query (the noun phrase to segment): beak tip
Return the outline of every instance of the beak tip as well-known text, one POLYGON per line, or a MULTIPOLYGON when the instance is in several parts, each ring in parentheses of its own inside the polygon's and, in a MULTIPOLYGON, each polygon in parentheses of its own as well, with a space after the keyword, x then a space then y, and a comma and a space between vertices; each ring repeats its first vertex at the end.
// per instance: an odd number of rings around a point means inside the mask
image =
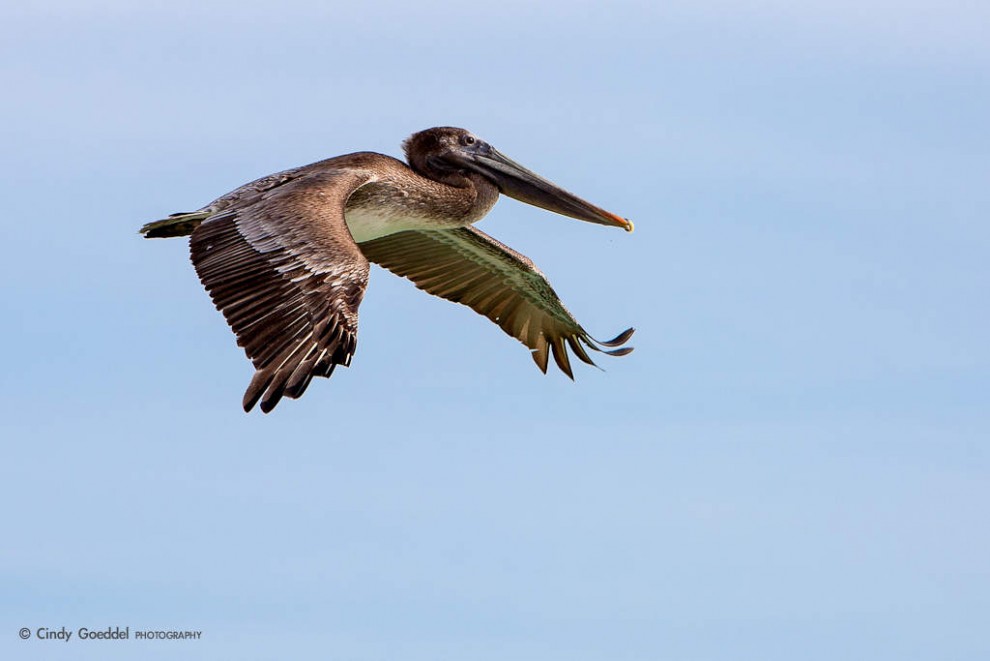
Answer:
POLYGON ((634 231, 634 225, 632 221, 610 212, 604 212, 604 216, 608 218, 610 222, 606 223, 615 226, 620 227, 630 233, 634 231))

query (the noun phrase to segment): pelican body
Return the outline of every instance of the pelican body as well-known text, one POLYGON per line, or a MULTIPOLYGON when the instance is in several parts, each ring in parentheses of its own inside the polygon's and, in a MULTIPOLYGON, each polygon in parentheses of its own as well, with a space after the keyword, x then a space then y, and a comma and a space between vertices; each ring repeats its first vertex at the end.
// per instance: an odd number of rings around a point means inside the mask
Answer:
POLYGON ((358 311, 369 278, 369 262, 375 262, 431 294, 472 307, 529 348, 537 365, 545 374, 551 352, 560 370, 573 379, 566 346, 582 361, 594 365, 585 348, 625 356, 632 328, 606 343, 592 339, 562 304, 546 278, 530 260, 471 226, 490 211, 500 194, 580 220, 632 230, 632 223, 575 196, 509 159, 463 128, 439 127, 415 133, 402 144, 409 164, 372 151, 347 154, 264 177, 234 190, 195 212, 177 214, 144 226, 140 232, 147 238, 190 236, 191 259, 199 277, 256 369, 242 401, 245 412, 258 403, 266 414, 284 397, 300 398, 314 376, 329 377, 337 365, 349 366, 356 347, 358 311))

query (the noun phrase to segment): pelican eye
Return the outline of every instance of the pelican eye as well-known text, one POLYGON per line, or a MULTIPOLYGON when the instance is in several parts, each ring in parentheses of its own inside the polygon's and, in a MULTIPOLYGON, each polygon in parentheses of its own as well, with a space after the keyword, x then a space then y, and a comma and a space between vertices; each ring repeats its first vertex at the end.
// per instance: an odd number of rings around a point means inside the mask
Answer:
POLYGON ((469 146, 476 144, 477 140, 474 136, 468 135, 462 136, 462 144, 469 146))

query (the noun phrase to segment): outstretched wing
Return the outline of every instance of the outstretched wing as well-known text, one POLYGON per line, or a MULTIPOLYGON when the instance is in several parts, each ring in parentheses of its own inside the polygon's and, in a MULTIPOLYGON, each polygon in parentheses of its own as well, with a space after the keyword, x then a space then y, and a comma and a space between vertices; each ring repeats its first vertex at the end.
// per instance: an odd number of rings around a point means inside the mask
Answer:
POLYGON ((271 411, 284 395, 293 398, 301 396, 314 376, 329 377, 337 364, 348 365, 355 350, 359 307, 367 284, 369 264, 346 228, 343 210, 350 193, 373 178, 366 172, 343 169, 314 172, 266 192, 246 204, 234 205, 203 221, 190 238, 191 259, 201 280, 257 370, 242 400, 246 412, 260 400, 263 412, 271 411))
POLYGON ((529 259, 473 227, 454 229, 405 231, 358 244, 360 249, 368 259, 413 282, 417 287, 437 296, 466 305, 495 322, 507 333, 530 348, 536 365, 545 373, 551 351, 559 368, 573 380, 573 375, 565 344, 584 362, 594 365, 584 347, 614 355, 624 355, 632 351, 631 347, 619 348, 633 335, 633 328, 606 342, 596 341, 586 332, 564 306, 546 278, 529 259))

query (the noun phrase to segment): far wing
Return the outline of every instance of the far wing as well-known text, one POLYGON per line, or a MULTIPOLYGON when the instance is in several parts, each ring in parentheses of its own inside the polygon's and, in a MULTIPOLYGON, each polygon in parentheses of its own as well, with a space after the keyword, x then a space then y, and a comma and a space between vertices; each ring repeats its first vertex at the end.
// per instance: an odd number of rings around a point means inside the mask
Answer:
POLYGON ((473 227, 454 229, 405 231, 358 244, 360 249, 368 259, 411 281, 419 288, 432 294, 470 307, 499 325, 505 332, 530 348, 536 365, 545 373, 551 351, 559 368, 573 380, 573 375, 565 344, 584 362, 594 365, 584 347, 618 356, 631 353, 632 347, 619 348, 634 334, 631 328, 606 343, 593 340, 564 306, 546 278, 528 258, 473 227))

